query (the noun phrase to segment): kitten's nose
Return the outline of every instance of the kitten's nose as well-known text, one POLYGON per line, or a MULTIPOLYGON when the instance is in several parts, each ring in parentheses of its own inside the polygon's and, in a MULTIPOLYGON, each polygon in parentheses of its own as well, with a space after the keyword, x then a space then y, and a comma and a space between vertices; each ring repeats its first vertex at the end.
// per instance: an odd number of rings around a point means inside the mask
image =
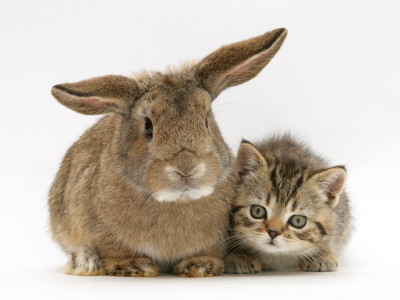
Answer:
POLYGON ((271 238, 272 239, 273 239, 279 235, 281 234, 281 232, 277 230, 273 229, 268 229, 267 231, 269 234, 271 238))

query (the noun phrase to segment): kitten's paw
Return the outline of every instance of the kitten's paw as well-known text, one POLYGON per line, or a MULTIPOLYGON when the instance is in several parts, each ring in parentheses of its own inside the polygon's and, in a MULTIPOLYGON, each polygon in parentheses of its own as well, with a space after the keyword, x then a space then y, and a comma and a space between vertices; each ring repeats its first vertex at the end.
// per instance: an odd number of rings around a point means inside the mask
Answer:
POLYGON ((300 269, 304 271, 315 272, 329 272, 337 270, 339 264, 337 259, 335 255, 330 253, 326 254, 320 254, 315 256, 309 257, 305 257, 300 260, 299 261, 299 265, 300 269))
POLYGON ((174 268, 174 273, 182 277, 206 277, 217 276, 221 274, 223 270, 223 261, 216 257, 202 256, 194 257, 185 259, 179 262, 174 268))
POLYGON ((249 256, 245 254, 240 254, 236 255, 231 255, 225 258, 224 262, 225 266, 225 270, 224 271, 225 273, 246 274, 251 274, 260 272, 262 268, 262 264, 260 259, 256 257, 252 256, 249 256))
POLYGON ((105 258, 107 259, 103 259, 103 264, 108 276, 109 275, 113 276, 148 277, 153 277, 159 275, 159 270, 157 266, 149 259, 145 258, 139 258, 121 259, 123 258, 115 259, 109 259, 105 258))

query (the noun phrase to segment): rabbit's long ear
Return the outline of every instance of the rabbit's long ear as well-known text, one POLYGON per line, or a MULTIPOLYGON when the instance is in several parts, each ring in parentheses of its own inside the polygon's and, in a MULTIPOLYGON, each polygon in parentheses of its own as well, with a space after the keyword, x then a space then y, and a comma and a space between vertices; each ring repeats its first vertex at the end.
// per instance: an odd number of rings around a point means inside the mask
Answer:
POLYGON ((68 83, 56 85, 52 89, 52 94, 59 102, 73 110, 80 113, 92 115, 101 114, 111 112, 115 112, 123 114, 127 113, 134 101, 138 96, 138 88, 135 80, 127 77, 115 75, 108 75, 106 76, 98 77, 74 83, 68 83))
POLYGON ((230 87, 241 84, 253 78, 263 69, 279 50, 287 35, 287 29, 281 28, 266 33, 260 36, 243 41, 224 46, 204 58, 197 66, 197 74, 202 84, 214 98, 223 90, 230 87))

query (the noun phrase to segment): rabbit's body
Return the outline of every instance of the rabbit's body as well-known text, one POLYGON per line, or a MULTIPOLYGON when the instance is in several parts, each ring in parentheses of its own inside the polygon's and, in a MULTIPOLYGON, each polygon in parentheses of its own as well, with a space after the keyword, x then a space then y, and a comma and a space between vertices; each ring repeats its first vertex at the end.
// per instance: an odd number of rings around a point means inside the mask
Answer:
POLYGON ((108 115, 84 134, 70 149, 65 157, 50 193, 51 224, 54 237, 68 253, 76 255, 87 250, 96 251, 101 258, 109 253, 125 256, 137 255, 149 257, 166 271, 183 258, 201 255, 203 253, 222 257, 225 230, 215 230, 215 228, 226 228, 228 220, 229 201, 232 197, 232 188, 228 178, 216 187, 216 192, 199 200, 168 202, 154 201, 148 194, 138 191, 134 186, 129 184, 118 169, 119 162, 115 158, 112 140, 119 137, 114 135, 116 127, 122 126, 119 115, 108 115))
POLYGON ((207 276, 218 275, 222 273, 230 205, 233 194, 232 154, 221 135, 211 110, 211 102, 223 89, 251 79, 264 67, 278 50, 286 35, 286 30, 276 30, 257 38, 221 48, 197 64, 164 74, 158 73, 148 73, 135 78, 111 75, 53 87, 52 93, 60 102, 76 111, 87 114, 111 113, 102 119, 84 134, 68 151, 50 191, 49 200, 51 230, 54 238, 70 256, 70 261, 65 270, 68 274, 93 275, 154 276, 158 274, 159 267, 164 271, 171 271, 182 276, 207 276), (226 50, 234 51, 228 56, 226 50))

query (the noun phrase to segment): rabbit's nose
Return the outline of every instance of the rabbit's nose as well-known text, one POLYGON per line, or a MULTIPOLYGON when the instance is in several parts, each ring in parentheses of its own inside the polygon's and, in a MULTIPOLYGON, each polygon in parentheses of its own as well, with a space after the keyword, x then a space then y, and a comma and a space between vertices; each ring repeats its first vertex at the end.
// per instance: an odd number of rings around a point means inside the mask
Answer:
POLYGON ((170 162, 172 169, 179 175, 183 177, 188 177, 192 178, 198 176, 200 176, 202 172, 201 171, 205 168, 204 163, 200 162, 197 156, 193 153, 187 150, 184 150, 176 156, 174 160, 170 162))
POLYGON ((195 167, 189 168, 180 169, 175 171, 179 176, 185 179, 195 176, 196 174, 200 173, 202 166, 203 165, 200 165, 195 167))
POLYGON ((192 177, 197 171, 198 168, 195 169, 191 171, 188 171, 174 170, 174 173, 179 176, 179 183, 181 188, 191 188, 194 182, 194 180, 192 177))

